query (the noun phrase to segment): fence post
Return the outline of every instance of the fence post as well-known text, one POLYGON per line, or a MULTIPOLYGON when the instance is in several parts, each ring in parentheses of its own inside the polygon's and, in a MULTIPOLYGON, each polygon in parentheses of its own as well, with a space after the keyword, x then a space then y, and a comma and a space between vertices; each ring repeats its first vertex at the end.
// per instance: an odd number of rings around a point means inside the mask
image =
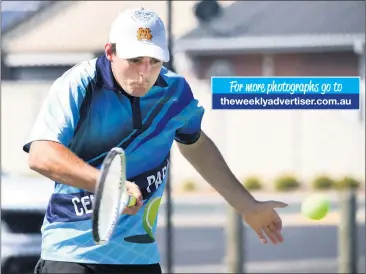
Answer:
POLYGON ((358 254, 357 253, 357 226, 356 215, 357 207, 356 194, 354 190, 350 188, 350 190, 341 191, 340 208, 341 213, 338 231, 339 240, 338 238, 338 248, 339 259, 338 273, 357 273, 358 254))
MULTIPOLYGON (((174 269, 174 242, 172 218, 173 216, 172 188, 171 184, 172 184, 171 174, 172 163, 170 155, 169 160, 168 175, 166 185, 167 200, 166 203, 166 259, 166 263, 167 273, 173 273, 174 269)), ((173 7, 172 0, 168 0, 166 3, 167 5, 167 32, 168 44, 169 52, 172 53, 173 44, 172 23, 172 19, 173 7)), ((174 71, 173 62, 173 54, 171 54, 170 59, 166 66, 169 70, 174 71)))
POLYGON ((244 236, 244 231, 243 220, 241 216, 236 212, 234 208, 229 207, 228 211, 228 219, 226 231, 226 250, 227 258, 226 256, 228 271, 230 273, 244 273, 244 248, 243 244, 244 236))

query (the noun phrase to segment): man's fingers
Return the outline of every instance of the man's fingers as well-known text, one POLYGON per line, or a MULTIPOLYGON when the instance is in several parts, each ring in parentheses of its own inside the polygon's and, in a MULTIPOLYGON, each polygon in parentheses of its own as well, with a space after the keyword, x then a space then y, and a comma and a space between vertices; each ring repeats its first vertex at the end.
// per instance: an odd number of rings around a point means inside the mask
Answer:
POLYGON ((142 202, 143 198, 141 193, 139 189, 137 189, 137 190, 133 192, 133 194, 136 198, 138 203, 139 202, 142 202))
POLYGON ((278 201, 269 201, 268 203, 270 204, 272 208, 284 208, 288 206, 288 204, 278 201))
POLYGON ((125 207, 122 213, 123 214, 132 215, 136 215, 139 210, 143 205, 143 198, 141 192, 139 188, 136 184, 128 182, 127 181, 126 188, 127 186, 127 191, 130 196, 134 196, 136 198, 136 202, 135 205, 125 207))
POLYGON ((142 205, 142 201, 138 200, 137 200, 135 205, 133 206, 128 207, 128 206, 125 207, 122 213, 124 214, 131 215, 136 215, 139 210, 140 209, 142 205))
POLYGON ((143 203, 142 198, 138 199, 136 199, 136 202, 135 207, 138 207, 138 209, 142 207, 143 203))
POLYGON ((140 190, 138 186, 136 185, 131 185, 128 190, 129 195, 133 195, 136 199, 138 201, 142 201, 142 195, 140 190))
POLYGON ((273 233, 276 238, 279 242, 283 242, 283 237, 281 233, 281 229, 279 229, 275 223, 273 223, 269 225, 269 228, 273 233))
POLYGON ((258 229, 257 234, 261 242, 265 244, 267 243, 267 240, 263 232, 261 231, 263 230, 259 230, 258 229))
POLYGON ((125 186, 127 186, 127 191, 130 196, 134 196, 136 199, 136 205, 134 206, 140 206, 141 208, 142 204, 143 198, 139 187, 135 184, 133 183, 129 183, 125 186))
POLYGON ((138 211, 138 208, 134 207, 125 207, 125 208, 122 213, 128 215, 136 215, 138 211))
POLYGON ((276 218, 273 222, 273 226, 274 225, 277 231, 281 231, 282 229, 282 221, 280 217, 276 218))
POLYGON ((263 230, 271 241, 272 241, 273 244, 277 244, 278 241, 274 233, 269 227, 270 226, 265 226, 267 227, 263 227, 263 230))

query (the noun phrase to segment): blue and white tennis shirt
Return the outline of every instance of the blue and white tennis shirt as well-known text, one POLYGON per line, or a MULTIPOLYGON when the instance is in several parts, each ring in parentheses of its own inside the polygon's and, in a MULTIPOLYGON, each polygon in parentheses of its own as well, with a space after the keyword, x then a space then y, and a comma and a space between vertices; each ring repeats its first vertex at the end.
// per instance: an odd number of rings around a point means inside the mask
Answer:
POLYGON ((173 140, 187 144, 194 143, 199 137, 204 109, 198 105, 186 80, 163 67, 156 83, 144 97, 132 97, 122 91, 114 79, 109 62, 104 55, 93 60, 79 63, 55 81, 36 121, 29 140, 22 148, 28 153, 31 142, 37 140, 49 140, 61 143, 91 165, 100 169, 104 157, 111 148, 119 146, 125 149, 127 158, 127 178, 138 185, 143 193, 144 205, 136 216, 122 215, 111 240, 107 245, 98 246, 92 241, 91 218, 93 199, 93 194, 83 190, 56 182, 54 192, 50 199, 42 229, 42 258, 50 260, 86 263, 115 264, 152 264, 161 261, 154 237, 156 229, 156 216, 167 178, 168 160, 173 140))

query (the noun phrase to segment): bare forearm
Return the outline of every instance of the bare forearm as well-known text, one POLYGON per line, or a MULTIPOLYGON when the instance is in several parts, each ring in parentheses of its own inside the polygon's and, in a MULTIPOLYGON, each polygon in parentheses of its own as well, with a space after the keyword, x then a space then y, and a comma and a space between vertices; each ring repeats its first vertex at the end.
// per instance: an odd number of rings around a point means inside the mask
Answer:
POLYGON ((29 159, 29 165, 31 169, 54 181, 89 191, 94 193, 96 181, 99 175, 99 170, 87 164, 68 149, 62 145, 54 142, 39 141, 32 143, 29 159))
POLYGON ((212 185, 231 205, 242 212, 246 208, 237 208, 242 206, 246 207, 250 205, 255 201, 253 197, 242 185, 236 178, 227 165, 221 154, 216 146, 209 137, 208 137, 202 132, 200 139, 195 144, 189 145, 178 144, 180 150, 183 155, 192 165, 208 183, 212 185))

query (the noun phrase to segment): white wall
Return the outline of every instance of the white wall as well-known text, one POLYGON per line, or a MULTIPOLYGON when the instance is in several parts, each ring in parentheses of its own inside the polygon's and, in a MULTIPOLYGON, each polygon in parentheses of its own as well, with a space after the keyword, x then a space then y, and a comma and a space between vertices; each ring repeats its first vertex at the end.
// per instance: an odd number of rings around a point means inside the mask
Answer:
POLYGON ((51 83, 16 82, 2 82, 1 85, 1 164, 3 171, 18 173, 34 173, 29 171, 27 164, 27 154, 22 149, 23 144, 27 139, 40 107, 46 96, 51 83))
MULTIPOLYGON (((206 133, 215 141, 237 177, 241 178, 248 175, 258 175, 265 179, 270 184, 273 177, 285 172, 293 172, 305 180, 311 178, 315 175, 324 172, 334 176, 350 174, 364 180, 365 158, 365 126, 357 121, 357 111, 315 111, 311 110, 303 111, 251 111, 245 110, 215 111, 211 110, 211 96, 209 82, 199 82, 189 79, 193 91, 206 110, 202 126, 206 133)), ((2 167, 5 171, 19 173, 31 173, 27 166, 27 155, 21 149, 28 136, 39 109, 47 93, 51 83, 18 83, 2 82, 1 117, 1 147, 2 167)), ((198 174, 180 154, 175 143, 172 154, 172 179, 174 184, 179 184, 185 180, 192 179, 207 186, 198 174)))

